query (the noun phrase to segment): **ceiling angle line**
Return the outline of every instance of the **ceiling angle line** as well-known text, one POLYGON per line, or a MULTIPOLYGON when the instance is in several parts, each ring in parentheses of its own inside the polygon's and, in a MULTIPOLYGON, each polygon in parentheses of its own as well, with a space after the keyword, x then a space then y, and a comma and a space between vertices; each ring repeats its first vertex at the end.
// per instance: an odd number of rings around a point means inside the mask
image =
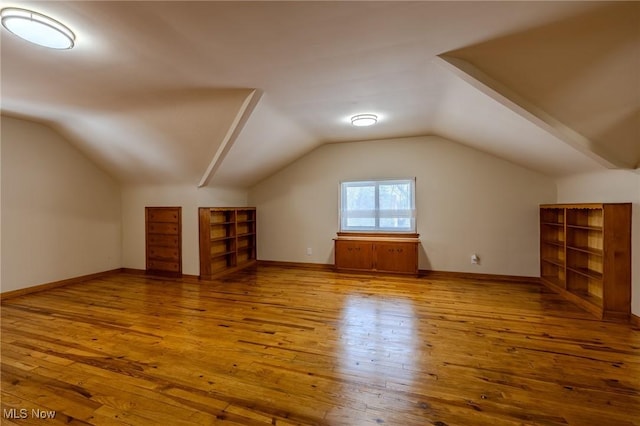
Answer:
POLYGON ((259 98, 259 96, 254 100, 258 91, 254 89, 245 99, 229 128, 198 185, 199 188, 206 186, 209 182, 216 170, 218 169, 227 153, 233 144, 252 110, 259 98))
POLYGON ((586 155, 603 166, 612 169, 620 168, 625 169, 634 169, 633 165, 629 164, 609 153, 581 134, 572 129, 530 102, 524 99, 513 91, 489 76, 467 61, 446 55, 438 55, 434 61, 447 69, 488 96, 562 141, 586 155))

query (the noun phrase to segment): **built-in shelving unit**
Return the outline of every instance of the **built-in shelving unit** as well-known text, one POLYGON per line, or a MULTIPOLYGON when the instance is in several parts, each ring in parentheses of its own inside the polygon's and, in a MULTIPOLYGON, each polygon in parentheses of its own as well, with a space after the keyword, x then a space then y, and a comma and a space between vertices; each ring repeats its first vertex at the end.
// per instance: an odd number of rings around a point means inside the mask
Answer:
POLYGON ((616 204, 561 204, 540 206, 540 248, 541 280, 546 285, 600 318, 605 319, 627 319, 630 314, 631 290, 631 203, 618 203, 616 204))
POLYGON ((257 259, 256 246, 256 208, 237 208, 233 207, 217 208, 208 208, 199 208, 200 279, 211 279, 216 276, 253 264, 257 259))

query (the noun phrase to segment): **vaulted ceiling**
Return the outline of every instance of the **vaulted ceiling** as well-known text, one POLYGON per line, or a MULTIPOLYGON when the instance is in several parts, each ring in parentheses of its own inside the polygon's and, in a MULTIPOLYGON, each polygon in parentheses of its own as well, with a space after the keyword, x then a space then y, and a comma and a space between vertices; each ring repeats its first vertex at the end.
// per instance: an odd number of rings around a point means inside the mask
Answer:
POLYGON ((1 43, 1 113, 49 123, 108 172, 125 184, 182 184, 249 187, 321 144, 432 134, 443 136, 554 177, 602 168, 638 168, 640 164, 640 3, 636 2, 231 2, 114 2, 90 1, 30 2, 2 0, 1 5, 37 10, 65 23, 76 32, 76 48, 66 51, 49 50, 27 43, 2 29, 1 43), (351 127, 347 117, 364 111, 379 114, 380 122, 371 128, 351 127))

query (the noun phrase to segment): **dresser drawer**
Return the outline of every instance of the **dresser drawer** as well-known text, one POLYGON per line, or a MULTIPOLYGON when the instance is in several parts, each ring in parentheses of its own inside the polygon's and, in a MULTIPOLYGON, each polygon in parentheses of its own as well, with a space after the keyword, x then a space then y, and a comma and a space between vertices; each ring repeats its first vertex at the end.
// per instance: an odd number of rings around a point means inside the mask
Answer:
POLYGON ((180 272, 181 268, 180 267, 180 263, 178 262, 165 261, 161 260, 148 259, 147 264, 147 270, 154 271, 163 271, 176 272, 180 272))
POLYGON ((158 247, 150 246, 148 249, 148 255, 150 259, 157 260, 167 260, 177 262, 180 260, 178 248, 162 247, 158 247))
POLYGON ((174 235, 149 234, 147 238, 148 245, 156 247, 171 247, 175 248, 179 247, 179 239, 177 235, 173 236, 174 235))
POLYGON ((179 227, 178 224, 170 223, 147 223, 147 229, 150 234, 178 235, 179 231, 179 227))
POLYGON ((177 223, 179 214, 174 208, 168 209, 170 208, 165 209, 161 208, 156 208, 147 210, 147 222, 158 222, 177 223))

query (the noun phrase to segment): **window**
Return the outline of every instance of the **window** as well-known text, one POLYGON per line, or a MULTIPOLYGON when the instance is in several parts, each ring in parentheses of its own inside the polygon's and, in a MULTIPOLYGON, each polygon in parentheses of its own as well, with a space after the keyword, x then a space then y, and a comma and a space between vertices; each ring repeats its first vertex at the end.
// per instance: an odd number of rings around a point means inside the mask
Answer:
POLYGON ((391 180, 349 181, 341 183, 341 192, 340 227, 341 231, 395 232, 415 232, 416 228, 415 217, 415 179, 395 179, 391 180))

